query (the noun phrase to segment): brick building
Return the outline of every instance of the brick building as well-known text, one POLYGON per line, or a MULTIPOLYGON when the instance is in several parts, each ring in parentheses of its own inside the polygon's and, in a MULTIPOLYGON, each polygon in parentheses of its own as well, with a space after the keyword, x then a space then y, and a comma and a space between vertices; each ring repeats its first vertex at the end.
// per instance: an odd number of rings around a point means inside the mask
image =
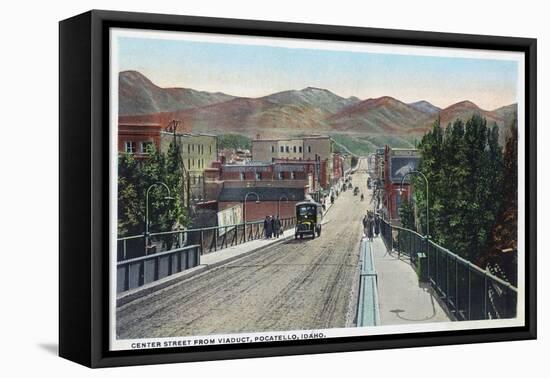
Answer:
POLYGON ((335 153, 334 155, 333 153, 332 174, 332 178, 330 184, 333 185, 340 179, 344 177, 345 167, 345 158, 343 155, 335 153))
POLYGON ((406 177, 403 183, 402 192, 400 191, 402 178, 409 172, 416 169, 420 160, 418 150, 414 149, 396 149, 386 146, 384 152, 384 161, 383 165, 384 171, 384 182, 383 209, 384 217, 394 222, 399 222, 399 211, 402 201, 410 200, 411 187, 410 182, 410 175, 406 177))
POLYGON ((162 127, 160 124, 154 123, 141 123, 121 122, 118 126, 118 149, 119 153, 126 153, 133 154, 137 158, 143 158, 148 156, 151 147, 153 146, 158 150, 160 147, 160 134, 162 127))
POLYGON ((291 161, 295 160, 302 161, 319 161, 326 165, 325 179, 322 186, 325 189, 329 184, 333 183, 333 161, 332 140, 327 136, 313 136, 301 138, 277 139, 261 139, 259 136, 252 141, 252 160, 258 162, 268 162, 287 160, 291 161))
POLYGON ((215 135, 186 133, 178 131, 178 121, 172 121, 166 128, 157 123, 143 123, 119 122, 118 129, 118 152, 123 153, 131 153, 137 158, 143 158, 147 157, 152 146, 163 153, 167 152, 171 143, 175 142, 180 145, 181 160, 185 169, 185 186, 190 188, 184 194, 186 203, 191 198, 205 199, 204 184, 204 171, 216 161, 218 156, 217 145, 217 139, 215 135))
POLYGON ((248 222, 262 220, 268 215, 279 216, 282 218, 287 218, 295 216, 295 204, 305 199, 305 194, 303 188, 289 187, 278 187, 258 186, 254 187, 223 187, 218 198, 218 212, 237 205, 243 206, 243 218, 248 222))
POLYGON ((262 219, 267 215, 276 215, 280 212, 283 217, 293 216, 295 203, 311 198, 311 193, 319 185, 317 178, 320 171, 320 181, 327 181, 327 167, 326 162, 287 160, 283 159, 271 162, 257 162, 246 164, 240 164, 224 165, 219 162, 214 162, 211 168, 205 169, 204 177, 206 200, 218 200, 218 212, 241 203, 244 208, 244 199, 247 193, 252 193, 247 197, 246 214, 247 221, 262 219), (256 204, 257 196, 260 202, 256 204))
POLYGON ((217 160, 217 139, 214 135, 183 133, 162 130, 160 133, 161 152, 167 152, 171 143, 175 142, 179 144, 181 157, 186 173, 185 179, 189 186, 189 195, 193 198, 205 198, 204 187, 204 171, 209 167, 217 160))

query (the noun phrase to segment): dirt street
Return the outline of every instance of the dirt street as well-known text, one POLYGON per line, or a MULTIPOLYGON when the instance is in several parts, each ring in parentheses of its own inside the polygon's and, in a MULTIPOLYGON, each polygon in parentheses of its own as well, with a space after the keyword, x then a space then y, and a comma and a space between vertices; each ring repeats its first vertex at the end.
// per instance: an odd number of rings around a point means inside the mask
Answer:
POLYGON ((367 159, 361 159, 358 172, 353 175, 353 186, 358 186, 365 194, 365 202, 360 202, 360 195, 354 196, 352 189, 341 194, 325 217, 321 236, 315 239, 289 240, 230 263, 127 304, 117 310, 117 338, 165 337, 246 332, 333 328, 350 326, 354 323, 360 240, 362 235, 361 219, 368 207, 372 208, 367 199, 366 178, 367 159))

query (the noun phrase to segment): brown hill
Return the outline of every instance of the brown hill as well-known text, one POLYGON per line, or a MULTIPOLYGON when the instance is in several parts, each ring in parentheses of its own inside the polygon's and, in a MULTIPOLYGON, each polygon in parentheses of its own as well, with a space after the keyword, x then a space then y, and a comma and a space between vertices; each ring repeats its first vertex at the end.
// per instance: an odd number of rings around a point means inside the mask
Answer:
POLYGON ((441 110, 425 100, 408 104, 389 96, 369 99, 362 101, 355 97, 344 98, 325 89, 309 87, 301 90, 289 90, 258 98, 233 97, 220 93, 211 93, 182 88, 160 88, 136 71, 120 72, 120 87, 119 98, 121 121, 142 122, 156 122, 166 125, 173 119, 181 120, 181 131, 205 132, 217 134, 236 133, 252 137, 259 134, 263 137, 283 137, 291 135, 305 135, 315 132, 354 137, 374 137, 379 136, 415 138, 427 132, 439 115, 443 127, 458 118, 465 121, 476 113, 486 118, 489 124, 496 122, 502 131, 511 122, 517 110, 516 104, 489 111, 480 108, 470 101, 459 102, 441 110))
POLYGON ((365 100, 344 109, 329 119, 332 128, 336 130, 343 131, 363 132, 379 134, 390 134, 395 133, 400 134, 421 133, 426 122, 433 118, 431 113, 425 112, 417 109, 394 98, 387 96, 378 98, 365 100))
POLYGON ((478 114, 487 119, 488 124, 495 122, 499 124, 503 122, 503 119, 497 114, 493 112, 487 111, 480 108, 475 104, 469 101, 463 101, 452 105, 444 109, 440 112, 441 124, 445 126, 449 123, 453 122, 457 119, 467 120, 467 119, 472 117, 474 114, 478 114))
POLYGON ((124 71, 119 73, 119 115, 138 115, 181 110, 204 106, 229 100, 235 97, 220 93, 213 93, 184 88, 161 88, 156 85, 138 71, 124 71))

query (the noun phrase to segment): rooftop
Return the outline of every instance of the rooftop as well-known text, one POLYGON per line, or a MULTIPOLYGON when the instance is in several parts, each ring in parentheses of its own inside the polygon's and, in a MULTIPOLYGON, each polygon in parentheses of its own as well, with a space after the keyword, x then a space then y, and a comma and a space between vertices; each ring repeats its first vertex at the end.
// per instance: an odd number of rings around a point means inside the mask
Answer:
POLYGON ((268 142, 289 141, 303 140, 316 139, 330 139, 330 136, 316 135, 311 136, 298 137, 290 138, 286 138, 274 139, 270 138, 262 139, 264 138, 258 139, 253 139, 252 142, 268 142))
MULTIPOLYGON (((289 201, 303 201, 305 197, 303 188, 268 187, 255 187, 253 188, 224 188, 221 192, 218 198, 218 202, 243 202, 247 193, 256 193, 259 197, 260 202, 263 201, 278 201, 281 197, 286 196, 289 201)), ((249 195, 247 201, 254 201, 257 199, 255 195, 249 195)))
POLYGON ((119 122, 118 124, 119 128, 120 126, 139 127, 144 127, 142 126, 151 127, 161 127, 161 124, 150 122, 119 122))

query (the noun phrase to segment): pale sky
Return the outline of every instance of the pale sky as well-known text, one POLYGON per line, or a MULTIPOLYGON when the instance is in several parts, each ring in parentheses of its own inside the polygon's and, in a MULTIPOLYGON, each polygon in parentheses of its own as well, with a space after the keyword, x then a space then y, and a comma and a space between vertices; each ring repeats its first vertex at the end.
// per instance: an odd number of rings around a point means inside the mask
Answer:
POLYGON ((299 90, 309 86, 327 89, 343 97, 356 96, 362 99, 391 96, 408 103, 420 100, 426 100, 442 108, 464 100, 471 100, 483 109, 490 110, 517 102, 518 63, 513 60, 389 54, 368 52, 319 50, 311 48, 292 48, 276 46, 146 38, 118 37, 119 53, 119 70, 138 70, 159 87, 182 87, 247 97, 259 97, 281 91, 293 89, 299 90))

